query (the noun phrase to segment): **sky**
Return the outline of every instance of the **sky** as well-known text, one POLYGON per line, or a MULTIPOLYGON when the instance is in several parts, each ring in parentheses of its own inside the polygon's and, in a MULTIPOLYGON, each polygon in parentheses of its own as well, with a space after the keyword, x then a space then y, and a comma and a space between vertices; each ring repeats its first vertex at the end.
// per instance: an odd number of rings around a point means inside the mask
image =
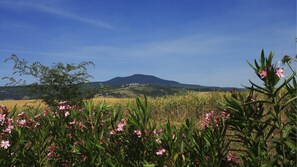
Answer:
MULTIPOLYGON (((88 71, 93 77, 90 81, 104 81, 119 76, 127 76, 135 74, 142 74, 153 75, 164 79, 177 81, 183 83, 209 86, 240 87, 248 84, 249 79, 258 82, 256 76, 247 63, 259 58, 262 48, 268 56, 270 50, 275 54, 275 63, 285 55, 296 56, 296 0, 172 0, 73 0, 0 0, 0 77, 11 76, 13 71, 11 63, 3 63, 12 53, 29 62, 37 62, 50 66, 54 63, 60 62, 77 64, 83 61, 91 61, 95 63, 95 67, 89 66, 88 71)), ((0 85, 8 83, 1 79, 0 85)))

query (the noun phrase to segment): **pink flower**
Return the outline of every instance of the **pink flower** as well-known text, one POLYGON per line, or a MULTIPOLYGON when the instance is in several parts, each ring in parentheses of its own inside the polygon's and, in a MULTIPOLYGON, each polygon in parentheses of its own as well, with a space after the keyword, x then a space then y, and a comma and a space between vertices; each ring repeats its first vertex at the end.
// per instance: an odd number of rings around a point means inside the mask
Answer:
POLYGON ((49 151, 50 152, 46 155, 50 158, 52 158, 54 155, 54 150, 53 150, 49 151))
POLYGON ((223 111, 223 112, 220 113, 218 117, 219 117, 220 120, 220 118, 229 119, 230 115, 229 113, 223 111))
POLYGON ((205 119, 207 122, 211 122, 214 116, 214 111, 210 111, 212 112, 206 113, 205 118, 205 119))
POLYGON ((64 105, 68 102, 66 101, 62 101, 58 103, 60 104, 58 105, 64 105))
POLYGON ((114 130, 110 131, 109 135, 110 134, 111 135, 115 135, 116 133, 114 130))
POLYGON ((77 124, 80 130, 83 131, 83 129, 87 128, 83 123, 83 122, 78 121, 77 124))
POLYGON ((38 121, 34 126, 34 128, 36 128, 40 126, 40 123, 38 121))
POLYGON ((17 123, 18 125, 23 127, 24 126, 26 125, 26 120, 24 119, 22 120, 18 120, 17 123))
POLYGON ((69 116, 70 114, 67 110, 65 113, 65 117, 69 116))
POLYGON ((255 94, 251 96, 251 101, 254 101, 252 102, 256 101, 257 97, 257 95, 255 94))
POLYGON ((37 119, 41 117, 41 114, 37 114, 37 115, 33 117, 36 119, 37 119))
POLYGON ((236 157, 232 154, 231 153, 227 155, 226 160, 229 162, 236 162, 236 157))
POLYGON ((12 129, 13 131, 14 127, 13 125, 8 125, 8 126, 4 131, 5 133, 9 133, 10 135, 11 131, 12 129))
POLYGON ((76 120, 73 121, 68 123, 71 125, 75 124, 76 122, 76 120))
POLYGON ((0 147, 5 149, 9 149, 7 148, 11 146, 10 145, 9 141, 6 141, 2 140, 1 143, 0 147))
POLYGON ((60 105, 59 108, 59 110, 65 110, 66 108, 66 106, 64 105, 60 105))
POLYGON ((156 155, 160 155, 158 156, 165 154, 166 153, 166 149, 162 148, 160 148, 156 153, 156 155))
POLYGON ((120 131, 118 132, 123 131, 124 131, 124 126, 126 125, 126 121, 123 119, 122 119, 117 126, 117 131, 120 131))
POLYGON ((162 134, 163 131, 161 127, 158 132, 159 135, 162 134))
POLYGON ((139 137, 137 138, 141 138, 142 133, 141 132, 140 130, 134 130, 134 133, 139 137))
POLYGON ((21 117, 25 115, 25 114, 26 113, 22 112, 18 114, 18 117, 21 117))
POLYGON ((0 114, 0 122, 4 122, 5 120, 5 118, 6 114, 0 114))
POLYGON ((281 68, 277 68, 276 73, 276 74, 279 78, 283 78, 284 76, 283 72, 285 71, 281 68))
POLYGON ((49 113, 48 110, 44 110, 42 114, 43 114, 43 116, 49 115, 47 114, 49 113))
POLYGON ((10 125, 12 125, 13 121, 13 119, 9 118, 8 117, 7 123, 10 125))
POLYGON ((259 74, 262 80, 263 79, 267 76, 267 71, 266 70, 262 70, 259 74))
POLYGON ((174 140, 176 136, 174 135, 176 134, 172 134, 172 139, 174 140))
POLYGON ((159 138, 158 137, 155 141, 160 144, 162 143, 161 139, 159 138))
POLYGON ((153 135, 156 136, 160 136, 161 135, 163 131, 161 127, 158 131, 155 129, 154 128, 153 135))
POLYGON ((214 120, 214 111, 210 111, 212 112, 206 113, 204 118, 201 122, 200 124, 201 128, 202 129, 203 129, 207 128, 210 123, 214 120))

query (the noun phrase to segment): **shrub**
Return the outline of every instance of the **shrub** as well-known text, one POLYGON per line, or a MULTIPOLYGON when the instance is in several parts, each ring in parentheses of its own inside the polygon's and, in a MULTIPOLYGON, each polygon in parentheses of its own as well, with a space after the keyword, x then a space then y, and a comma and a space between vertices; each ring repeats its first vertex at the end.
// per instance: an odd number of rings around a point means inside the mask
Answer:
POLYGON ((228 123, 232 132, 234 132, 235 137, 234 142, 239 143, 241 149, 240 153, 240 157, 244 165, 251 166, 292 166, 296 165, 296 124, 296 104, 297 100, 296 93, 296 71, 292 70, 292 74, 286 78, 284 78, 284 72, 283 68, 272 64, 273 54, 271 53, 266 58, 262 50, 260 61, 254 60, 254 66, 250 64, 259 78, 263 81, 263 86, 258 85, 251 81, 251 87, 245 87, 250 90, 250 94, 246 97, 233 91, 232 98, 226 98, 226 103, 227 111, 231 114, 228 123))

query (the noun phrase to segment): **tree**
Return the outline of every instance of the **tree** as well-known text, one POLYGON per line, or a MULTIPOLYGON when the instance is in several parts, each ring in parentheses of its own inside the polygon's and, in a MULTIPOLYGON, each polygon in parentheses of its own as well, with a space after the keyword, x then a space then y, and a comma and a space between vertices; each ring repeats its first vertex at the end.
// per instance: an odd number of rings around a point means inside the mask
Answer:
MULTIPOLYGON (((14 62, 13 71, 13 75, 18 75, 19 77, 28 76, 35 78, 36 81, 30 84, 31 91, 39 98, 44 102, 50 106, 54 106, 62 101, 66 101, 72 105, 78 105, 85 99, 93 97, 82 88, 84 83, 88 82, 88 78, 93 77, 87 73, 87 66, 95 64, 90 61, 86 62, 82 62, 77 65, 72 64, 56 63, 52 64, 52 66, 46 66, 38 62, 34 62, 30 65, 25 59, 20 59, 14 54, 5 60, 5 62, 12 61, 14 62)), ((25 80, 19 79, 15 79, 15 77, 6 77, 2 78, 10 81, 9 85, 15 85, 26 84, 25 80)))

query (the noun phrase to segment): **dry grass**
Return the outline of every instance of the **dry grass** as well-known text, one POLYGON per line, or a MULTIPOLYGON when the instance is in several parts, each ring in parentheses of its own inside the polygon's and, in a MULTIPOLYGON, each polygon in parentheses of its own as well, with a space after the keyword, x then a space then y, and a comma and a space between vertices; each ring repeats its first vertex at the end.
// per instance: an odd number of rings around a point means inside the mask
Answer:
POLYGON ((99 97, 95 97, 97 98, 93 98, 92 100, 95 104, 98 103, 103 102, 111 104, 118 103, 122 103, 120 104, 124 103, 128 103, 134 100, 135 99, 129 98, 111 98, 99 97))
POLYGON ((0 103, 0 105, 5 105, 10 110, 14 108, 15 106, 20 109, 21 108, 23 108, 27 106, 34 107, 39 107, 44 108, 46 105, 40 100, 1 100, 0 103))
POLYGON ((187 119, 192 119, 198 124, 199 120, 204 117, 205 113, 212 111, 219 112, 219 107, 221 107, 220 103, 224 101, 223 97, 227 93, 219 92, 190 92, 185 95, 175 96, 171 96, 149 99, 149 105, 154 120, 158 120, 161 124, 167 122, 168 119, 173 125, 178 125, 183 122, 187 119))
MULTIPOLYGON (((218 112, 218 107, 221 107, 220 104, 223 100, 223 96, 227 93, 219 92, 190 92, 185 95, 177 95, 167 96, 155 98, 148 98, 148 105, 149 109, 152 113, 152 119, 158 123, 166 123, 168 119, 173 124, 178 126, 181 123, 190 118, 198 124, 199 121, 204 115, 207 112, 213 111, 218 112)), ((96 104, 103 102, 115 107, 125 114, 129 110, 129 106, 135 102, 135 98, 116 98, 96 97, 91 100, 96 104)), ((7 100, 5 101, 0 101, 0 105, 6 105, 10 110, 16 105, 19 112, 26 107, 30 106, 30 107, 42 109, 47 106, 39 100, 7 100)))
MULTIPOLYGON (((8 107, 10 110, 14 108, 15 106, 19 109, 30 106, 30 107, 34 107, 45 108, 46 106, 47 105, 41 102, 43 101, 39 100, 0 100, 0 105, 4 105, 8 107)), ((123 98, 111 98, 97 97, 99 98, 95 98, 91 100, 95 103, 105 102, 109 104, 114 104, 118 103, 121 104, 125 104, 129 102, 134 100, 135 99, 123 98)))

